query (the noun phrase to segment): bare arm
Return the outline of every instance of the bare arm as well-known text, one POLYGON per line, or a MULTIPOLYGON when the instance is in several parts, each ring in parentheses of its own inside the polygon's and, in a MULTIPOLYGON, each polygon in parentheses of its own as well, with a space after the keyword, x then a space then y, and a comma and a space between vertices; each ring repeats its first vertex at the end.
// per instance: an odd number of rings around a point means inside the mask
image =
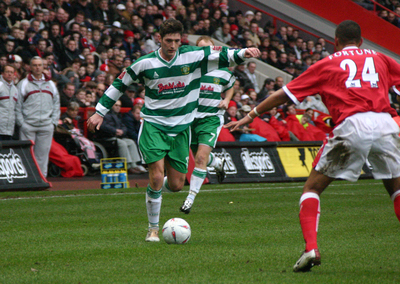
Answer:
POLYGON ((220 102, 218 106, 218 108, 223 109, 227 109, 230 101, 231 101, 232 98, 234 93, 234 89, 233 87, 231 88, 225 92, 225 99, 220 102))
POLYGON ((224 126, 225 128, 229 128, 231 132, 237 130, 239 126, 249 123, 251 123, 254 118, 265 112, 290 100, 289 98, 283 90, 284 89, 279 89, 279 90, 273 93, 273 94, 263 101, 246 116, 241 119, 242 120, 237 121, 233 121, 229 123, 224 126))

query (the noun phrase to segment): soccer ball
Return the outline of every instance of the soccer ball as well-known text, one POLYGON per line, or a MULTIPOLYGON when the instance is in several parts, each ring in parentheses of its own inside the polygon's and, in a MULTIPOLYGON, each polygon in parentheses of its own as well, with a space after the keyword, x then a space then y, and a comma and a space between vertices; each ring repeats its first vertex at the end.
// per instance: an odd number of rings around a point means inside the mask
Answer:
POLYGON ((164 239, 166 243, 171 244, 184 244, 188 242, 191 236, 191 230, 190 226, 184 219, 180 218, 170 218, 164 225, 162 230, 162 234, 164 239))

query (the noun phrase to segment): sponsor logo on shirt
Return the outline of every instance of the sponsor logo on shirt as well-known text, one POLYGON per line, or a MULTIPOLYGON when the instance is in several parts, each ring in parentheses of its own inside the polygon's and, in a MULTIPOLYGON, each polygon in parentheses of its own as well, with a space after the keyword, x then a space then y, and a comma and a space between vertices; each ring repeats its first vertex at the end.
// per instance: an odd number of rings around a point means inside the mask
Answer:
POLYGON ((200 90, 203 91, 208 91, 213 92, 214 91, 214 87, 205 85, 201 85, 201 86, 200 90))
POLYGON ((184 87, 185 89, 185 83, 180 81, 176 83, 174 82, 167 84, 159 84, 158 86, 159 90, 158 93, 160 93, 164 91, 173 90, 174 92, 182 90, 184 87))
POLYGON ((214 46, 211 48, 215 51, 221 51, 222 49, 222 47, 220 46, 214 46))

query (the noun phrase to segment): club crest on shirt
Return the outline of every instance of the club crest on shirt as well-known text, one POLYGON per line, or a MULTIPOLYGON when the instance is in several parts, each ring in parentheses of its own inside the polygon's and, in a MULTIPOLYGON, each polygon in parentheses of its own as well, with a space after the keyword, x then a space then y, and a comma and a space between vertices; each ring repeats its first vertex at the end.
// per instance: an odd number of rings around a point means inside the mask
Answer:
POLYGON ((220 79, 218 78, 214 78, 213 81, 214 84, 219 85, 220 83, 220 79))
POLYGON ((190 72, 190 67, 187 65, 181 67, 181 71, 183 75, 188 75, 190 72))

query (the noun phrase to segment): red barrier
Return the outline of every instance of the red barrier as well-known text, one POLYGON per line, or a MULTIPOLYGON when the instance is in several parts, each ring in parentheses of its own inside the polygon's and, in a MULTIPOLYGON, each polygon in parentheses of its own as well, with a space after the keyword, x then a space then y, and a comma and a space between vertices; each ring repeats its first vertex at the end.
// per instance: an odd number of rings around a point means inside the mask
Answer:
POLYGON ((358 23, 361 27, 363 37, 395 53, 400 54, 400 46, 398 43, 398 38, 400 38, 400 29, 392 24, 379 17, 373 12, 367 10, 355 3, 349 0, 338 0, 334 1, 322 0, 317 1, 301 0, 287 0, 327 20, 337 24, 345 20, 352 20, 358 23))

